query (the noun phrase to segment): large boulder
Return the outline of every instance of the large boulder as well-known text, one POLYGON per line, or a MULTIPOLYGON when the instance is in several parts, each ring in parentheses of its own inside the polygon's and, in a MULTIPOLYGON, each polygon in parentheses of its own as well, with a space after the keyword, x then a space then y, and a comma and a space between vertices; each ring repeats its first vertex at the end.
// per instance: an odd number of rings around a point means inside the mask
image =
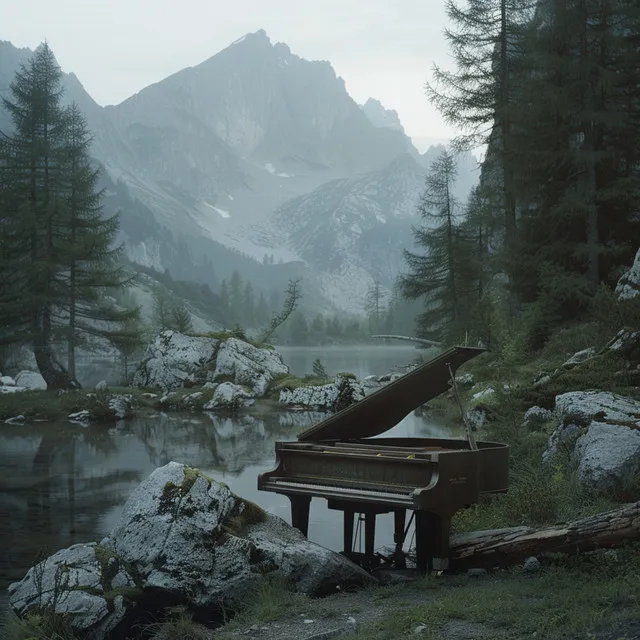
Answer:
POLYGON ((578 467, 580 481, 584 484, 605 492, 624 486, 630 477, 640 472, 640 401, 608 392, 598 391, 580 391, 566 393, 556 397, 555 412, 560 423, 550 436, 547 449, 542 457, 547 463, 553 460, 561 443, 575 443, 572 458, 578 467))
POLYGON ((143 588, 178 595, 193 608, 216 608, 225 603, 233 603, 243 599, 258 584, 260 577, 269 574, 288 580, 294 590, 311 595, 320 595, 340 586, 361 585, 373 582, 371 577, 344 557, 309 541, 298 531, 281 520, 233 494, 227 486, 208 478, 197 470, 173 461, 152 473, 132 494, 126 504, 119 522, 101 545, 134 567, 143 588))
POLYGON ((110 631, 121 622, 127 610, 127 605, 140 595, 133 578, 124 565, 115 555, 94 543, 76 545, 59 551, 30 569, 22 580, 9 586, 8 592, 10 608, 19 616, 49 612, 68 618, 74 631, 96 640, 107 637, 110 631))
POLYGON ((279 352, 272 349, 259 348, 236 338, 230 338, 221 344, 217 354, 215 371, 210 375, 215 383, 222 377, 227 377, 236 384, 248 387, 253 395, 258 396, 264 395, 270 383, 276 376, 289 373, 289 367, 285 365, 279 352))
POLYGON ((640 293, 640 248, 636 254, 634 262, 632 266, 618 281, 615 291, 619 299, 629 299, 637 297, 640 293))
POLYGON ((574 453, 578 463, 580 481, 601 491, 609 491, 621 488, 628 482, 640 474, 640 431, 636 429, 598 422, 592 422, 587 432, 578 439, 576 445, 574 453))
POLYGON ((146 353, 132 379, 132 386, 158 388, 165 390, 175 389, 187 385, 194 385, 198 375, 205 366, 212 361, 219 346, 220 340, 204 337, 192 337, 168 330, 158 335, 147 349, 146 353))
POLYGON ((364 398, 366 394, 362 386, 353 378, 337 375, 333 383, 319 386, 304 386, 293 389, 282 389, 279 396, 279 402, 284 405, 305 408, 316 411, 338 411, 364 398))
POLYGON ((25 388, 27 390, 47 390, 47 384, 41 374, 33 371, 23 370, 16 377, 15 381, 17 386, 25 388))

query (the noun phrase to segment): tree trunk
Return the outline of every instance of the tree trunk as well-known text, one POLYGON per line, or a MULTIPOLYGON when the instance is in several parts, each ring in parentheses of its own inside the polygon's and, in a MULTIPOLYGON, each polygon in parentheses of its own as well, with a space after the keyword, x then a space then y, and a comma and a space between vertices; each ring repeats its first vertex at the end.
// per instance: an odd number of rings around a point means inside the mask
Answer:
POLYGON ((49 341, 42 330, 35 339, 33 344, 34 354, 39 371, 47 384, 48 390, 67 389, 75 389, 79 386, 69 375, 67 371, 56 361, 49 341))
POLYGON ((625 542, 640 539, 640 501, 615 510, 582 519, 563 525, 539 529, 524 527, 473 532, 453 536, 450 542, 451 561, 450 566, 454 569, 465 569, 471 567, 484 567, 505 566, 521 562, 528 557, 546 553, 575 553, 622 546, 625 542))

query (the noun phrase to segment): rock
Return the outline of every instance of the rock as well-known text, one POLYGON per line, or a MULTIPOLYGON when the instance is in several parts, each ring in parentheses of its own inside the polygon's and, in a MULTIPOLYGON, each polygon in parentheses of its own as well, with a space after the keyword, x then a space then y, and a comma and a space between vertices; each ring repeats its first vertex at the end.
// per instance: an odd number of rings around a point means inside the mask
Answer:
POLYGON ((555 400, 555 408, 556 414, 565 424, 571 422, 586 427, 592 420, 609 421, 635 422, 640 420, 640 401, 603 391, 579 391, 570 392, 557 396, 555 400))
POLYGON ((81 634, 86 634, 95 640, 106 638, 111 630, 122 620, 126 612, 125 599, 117 590, 127 588, 127 603, 133 594, 135 582, 116 556, 110 567, 103 564, 110 554, 94 544, 77 544, 59 551, 30 569, 22 580, 9 586, 9 606, 20 617, 32 612, 37 613, 40 608, 51 608, 56 614, 69 618, 73 630, 81 634))
POLYGON ((181 402, 182 408, 187 409, 193 409, 201 398, 203 398, 204 394, 203 392, 194 392, 183 396, 181 402))
POLYGON ((133 416, 133 399, 131 395, 117 395, 110 398, 107 405, 117 419, 122 419, 133 416))
POLYGON ((82 410, 77 412, 69 414, 68 418, 70 422, 79 424, 83 425, 87 425, 90 421, 90 414, 88 410, 82 410))
POLYGON ((577 352, 561 366, 564 368, 572 368, 572 367, 585 362, 595 357, 597 352, 593 346, 588 348, 577 352))
POLYGON ((22 392, 27 391, 27 389, 23 387, 11 386, 0 386, 0 394, 18 393, 22 392))
POLYGON ((574 453, 576 458, 579 462, 579 477, 581 482, 602 491, 609 491, 621 488, 626 480, 636 477, 640 474, 640 431, 621 426, 594 422, 589 427, 588 431, 578 439, 574 453))
POLYGON ((13 377, 7 376, 0 376, 0 386, 10 387, 14 387, 16 386, 16 382, 13 377))
POLYGON ((426 624, 422 623, 421 623, 414 627, 413 632, 414 635, 422 635, 428 628, 426 624))
POLYGON ((523 565, 523 570, 526 572, 531 572, 531 573, 539 571, 541 567, 539 560, 534 556, 529 556, 525 561, 523 565))
POLYGON ((219 385, 219 383, 212 382, 208 381, 203 385, 203 389, 211 390, 215 390, 219 385))
POLYGON ((636 254, 634 262, 632 266, 618 281, 615 291, 619 299, 624 300, 634 298, 640 295, 640 248, 636 254))
POLYGON ((172 390, 190 384, 194 384, 198 375, 205 366, 212 361, 219 346, 220 341, 212 338, 186 336, 176 332, 168 330, 161 333, 147 349, 144 357, 134 375, 132 381, 132 386, 141 387, 159 388, 165 390, 172 390))
POLYGON ((542 461, 546 464, 552 463, 558 451, 558 447, 563 443, 567 443, 572 440, 576 440, 578 436, 582 433, 583 428, 575 424, 567 424, 561 423, 552 433, 549 438, 547 448, 542 455, 542 461))
POLYGON ((484 401, 488 401, 489 397, 496 393, 492 387, 488 387, 477 392, 473 394, 471 400, 477 404, 478 403, 484 401))
POLYGON ((467 576, 475 578, 482 577, 486 575, 487 575, 487 570, 483 568, 471 568, 467 570, 467 576))
POLYGON ((527 410, 524 416, 524 425, 527 427, 534 427, 539 426, 549 421, 553 418, 553 412, 549 410, 537 406, 533 406, 527 410))
POLYGON ((99 392, 102 391, 107 391, 108 389, 108 385, 106 381, 107 380, 102 380, 96 384, 95 389, 95 390, 99 392))
POLYGON ((266 574, 289 580, 294 591, 310 595, 320 595, 341 587, 369 584, 374 582, 373 578, 341 555, 308 541, 302 534, 279 518, 236 496, 224 485, 207 478, 200 471, 172 462, 153 472, 131 495, 124 507, 120 521, 101 544, 134 567, 144 589, 152 589, 155 594, 177 594, 192 607, 216 608, 224 604, 240 601, 256 588, 261 577, 266 574))
POLYGON ((25 416, 20 414, 21 415, 14 416, 5 420, 5 424, 15 425, 18 424, 22 424, 25 420, 25 416))
POLYGON ((206 403, 202 408, 206 411, 235 411, 244 407, 250 406, 255 403, 255 399, 246 391, 237 385, 229 382, 224 382, 216 387, 211 400, 206 403))
MULTIPOLYGON (((640 348, 640 330, 622 329, 616 335, 610 342, 607 347, 610 350, 620 354, 623 357, 628 357, 633 356, 633 353, 640 348)), ((636 358, 631 358, 637 361, 637 356, 636 358)))
POLYGON ((457 383, 463 386, 472 386, 474 383, 474 378, 473 374, 469 373, 464 373, 457 375, 455 379, 457 383))
POLYGON ((40 373, 32 371, 24 370, 17 375, 15 380, 16 386, 23 387, 28 390, 47 390, 47 384, 40 373))
POLYGON ((533 386, 535 388, 539 388, 548 385, 551 381, 551 376, 547 374, 543 374, 534 381, 533 386))
POLYGON ((221 344, 216 357, 216 364, 213 382, 219 376, 229 376, 235 384, 248 387, 252 395, 261 396, 265 394, 270 383, 276 376, 289 373, 289 367, 285 365, 279 352, 273 349, 259 348, 236 338, 230 338, 221 344))
POLYGON ((486 421, 486 412, 484 409, 476 407, 476 408, 470 410, 465 413, 466 418, 468 423, 473 430, 477 430, 483 427, 486 421))
POLYGON ((292 390, 284 389, 280 392, 279 402, 284 405, 305 407, 314 410, 320 410, 337 411, 365 397, 365 392, 362 386, 352 378, 336 376, 334 382, 326 385, 301 387, 292 390))

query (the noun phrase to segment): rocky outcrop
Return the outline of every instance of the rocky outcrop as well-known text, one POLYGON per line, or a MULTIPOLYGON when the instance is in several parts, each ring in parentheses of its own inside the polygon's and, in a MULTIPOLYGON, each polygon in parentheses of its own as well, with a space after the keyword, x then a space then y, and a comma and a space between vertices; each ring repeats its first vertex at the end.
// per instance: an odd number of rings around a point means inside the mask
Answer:
POLYGON ((132 379, 132 385, 138 387, 158 388, 168 390, 195 384, 197 376, 206 365, 211 362, 219 346, 219 340, 205 337, 191 337, 170 330, 160 333, 148 347, 144 357, 132 379))
POLYGON ((259 348, 236 338, 230 338, 221 344, 217 354, 215 371, 209 375, 213 382, 224 376, 231 378, 236 385, 242 385, 248 387, 251 394, 255 396, 261 396, 265 394, 269 385, 276 376, 289 373, 289 367, 285 365, 279 352, 273 349, 259 348))
POLYGON ((318 386, 304 386, 293 389, 283 389, 280 393, 279 402, 285 406, 305 408, 316 411, 337 411, 358 401, 365 397, 365 390, 354 378, 336 376, 334 383, 318 386))
POLYGON ((556 397, 555 413, 560 423, 551 435, 543 459, 548 462, 553 460, 561 443, 575 443, 572 458, 577 465, 581 482, 602 491, 609 491, 623 486, 627 480, 640 472, 640 401, 603 391, 581 391, 565 393, 556 397))
POLYGON ((94 543, 76 545, 59 551, 30 569, 21 581, 10 585, 8 590, 10 606, 18 617, 47 610, 69 619, 74 631, 96 639, 105 638, 122 621, 131 598, 138 593, 134 579, 116 556, 94 543))
POLYGON ((312 595, 323 595, 337 589, 374 583, 372 577, 341 555, 308 541, 300 532, 283 521, 233 494, 227 486, 208 478, 196 469, 172 461, 152 473, 131 495, 124 507, 121 519, 107 537, 98 544, 76 545, 59 552, 32 568, 23 579, 9 587, 9 604, 19 616, 46 606, 71 620, 73 627, 95 640, 102 640, 120 622, 126 629, 132 618, 144 615, 145 603, 183 604, 195 611, 206 609, 209 615, 222 607, 234 606, 255 590, 263 576, 267 575, 287 581, 296 592, 312 595))
POLYGON ((237 385, 229 382, 225 382, 218 385, 215 389, 212 398, 202 407, 206 411, 220 411, 233 412, 239 409, 250 406, 255 403, 255 400, 249 392, 237 385))
POLYGON ((270 383, 278 376, 290 372, 279 353, 273 349, 259 348, 242 340, 231 337, 225 340, 203 337, 193 337, 170 331, 165 331, 154 339, 134 376, 132 381, 133 386, 160 388, 166 391, 198 384, 210 387, 221 382, 232 382, 236 385, 244 388, 251 397, 264 395, 270 383))
POLYGON ((640 295, 640 248, 636 254, 634 262, 632 266, 618 281, 615 291, 618 296, 618 298, 624 300, 634 298, 640 295))

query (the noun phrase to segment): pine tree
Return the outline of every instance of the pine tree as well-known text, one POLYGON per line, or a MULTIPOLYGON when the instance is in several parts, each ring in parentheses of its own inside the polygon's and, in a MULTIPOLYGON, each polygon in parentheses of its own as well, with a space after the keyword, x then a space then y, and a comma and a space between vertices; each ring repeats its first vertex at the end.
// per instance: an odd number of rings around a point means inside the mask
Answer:
POLYGON ((462 331, 467 320, 464 305, 468 292, 464 287, 460 269, 461 257, 468 248, 461 235, 457 222, 457 204, 453 196, 456 173, 455 158, 451 151, 445 149, 434 162, 426 179, 426 187, 419 205, 419 212, 423 221, 422 227, 413 229, 416 243, 426 251, 423 255, 404 251, 410 272, 401 278, 402 293, 409 299, 421 299, 425 301, 426 310, 417 317, 418 335, 428 338, 446 340, 452 339, 462 331))
POLYGON ((2 260, 5 271, 1 279, 7 287, 0 294, 3 301, 3 332, 5 341, 31 341, 38 367, 50 388, 74 387, 72 380, 62 366, 55 360, 52 349, 52 308, 55 303, 54 277, 58 266, 54 243, 57 232, 56 224, 60 209, 61 180, 59 151, 64 133, 60 82, 61 72, 49 47, 45 44, 40 46, 27 64, 22 65, 11 85, 11 100, 3 98, 3 105, 13 120, 14 132, 11 137, 3 133, 0 151, 1 183, 4 191, 3 232, 6 237, 2 260), (20 308, 11 308, 17 290, 21 291, 20 308), (17 279, 7 286, 12 270, 17 279))
POLYGON ((231 314, 229 294, 229 289, 228 284, 226 280, 222 280, 220 287, 220 314, 224 320, 224 321, 227 326, 231 326, 233 324, 231 314))
POLYGON ((628 0, 550 0, 541 5, 536 21, 528 35, 527 44, 534 71, 523 86, 521 103, 526 105, 529 125, 520 135, 521 153, 516 154, 518 161, 519 187, 530 206, 522 217, 515 285, 523 301, 538 304, 547 323, 572 317, 587 309, 598 284, 603 280, 611 283, 615 278, 617 266, 628 260, 636 245, 633 240, 639 190, 640 92, 639 5, 628 0))
POLYGON ((462 6, 453 0, 447 0, 447 14, 453 26, 445 31, 456 66, 452 72, 433 65, 434 82, 426 87, 428 97, 442 114, 447 122, 461 128, 463 132, 455 139, 455 146, 460 149, 469 149, 489 143, 499 152, 500 181, 503 200, 504 229, 507 245, 511 245, 515 238, 516 226, 516 208, 514 174, 512 166, 513 157, 514 113, 513 99, 518 78, 522 71, 521 41, 524 27, 528 24, 532 3, 521 0, 466 0, 466 6, 462 6))
POLYGON ((154 293, 153 304, 153 323, 156 331, 162 332, 170 328, 171 322, 171 313, 172 309, 170 301, 164 292, 159 288, 157 288, 154 293))
POLYGON ((234 270, 229 281, 228 287, 229 295, 229 306, 231 323, 235 324, 240 323, 244 325, 243 317, 243 282, 238 270, 234 270))
POLYGON ((384 311, 384 294, 381 287, 380 281, 377 278, 369 288, 365 300, 365 309, 369 317, 369 328, 372 333, 377 333, 379 330, 381 325, 381 321, 384 311))
POLYGON ((172 329, 182 334, 193 333, 193 325, 191 315, 184 304, 177 304, 172 307, 171 311, 170 324, 172 329))
POLYGON ((119 326, 130 318, 135 319, 137 312, 133 309, 120 308, 105 292, 120 290, 131 278, 118 263, 123 250, 115 246, 118 224, 118 216, 103 217, 103 192, 97 188, 100 172, 91 166, 89 152, 91 138, 84 118, 77 105, 73 104, 64 111, 64 139, 60 154, 63 189, 61 195, 62 211, 58 225, 63 234, 56 244, 58 253, 67 267, 55 274, 55 284, 63 301, 57 310, 60 324, 67 324, 68 374, 75 380, 75 348, 81 338, 87 335, 101 336, 110 339, 111 335, 121 336, 123 328, 119 326))
POLYGON ((254 290, 251 282, 247 281, 245 284, 243 293, 242 302, 243 311, 242 314, 243 325, 246 327, 254 327, 256 323, 256 311, 254 290))

